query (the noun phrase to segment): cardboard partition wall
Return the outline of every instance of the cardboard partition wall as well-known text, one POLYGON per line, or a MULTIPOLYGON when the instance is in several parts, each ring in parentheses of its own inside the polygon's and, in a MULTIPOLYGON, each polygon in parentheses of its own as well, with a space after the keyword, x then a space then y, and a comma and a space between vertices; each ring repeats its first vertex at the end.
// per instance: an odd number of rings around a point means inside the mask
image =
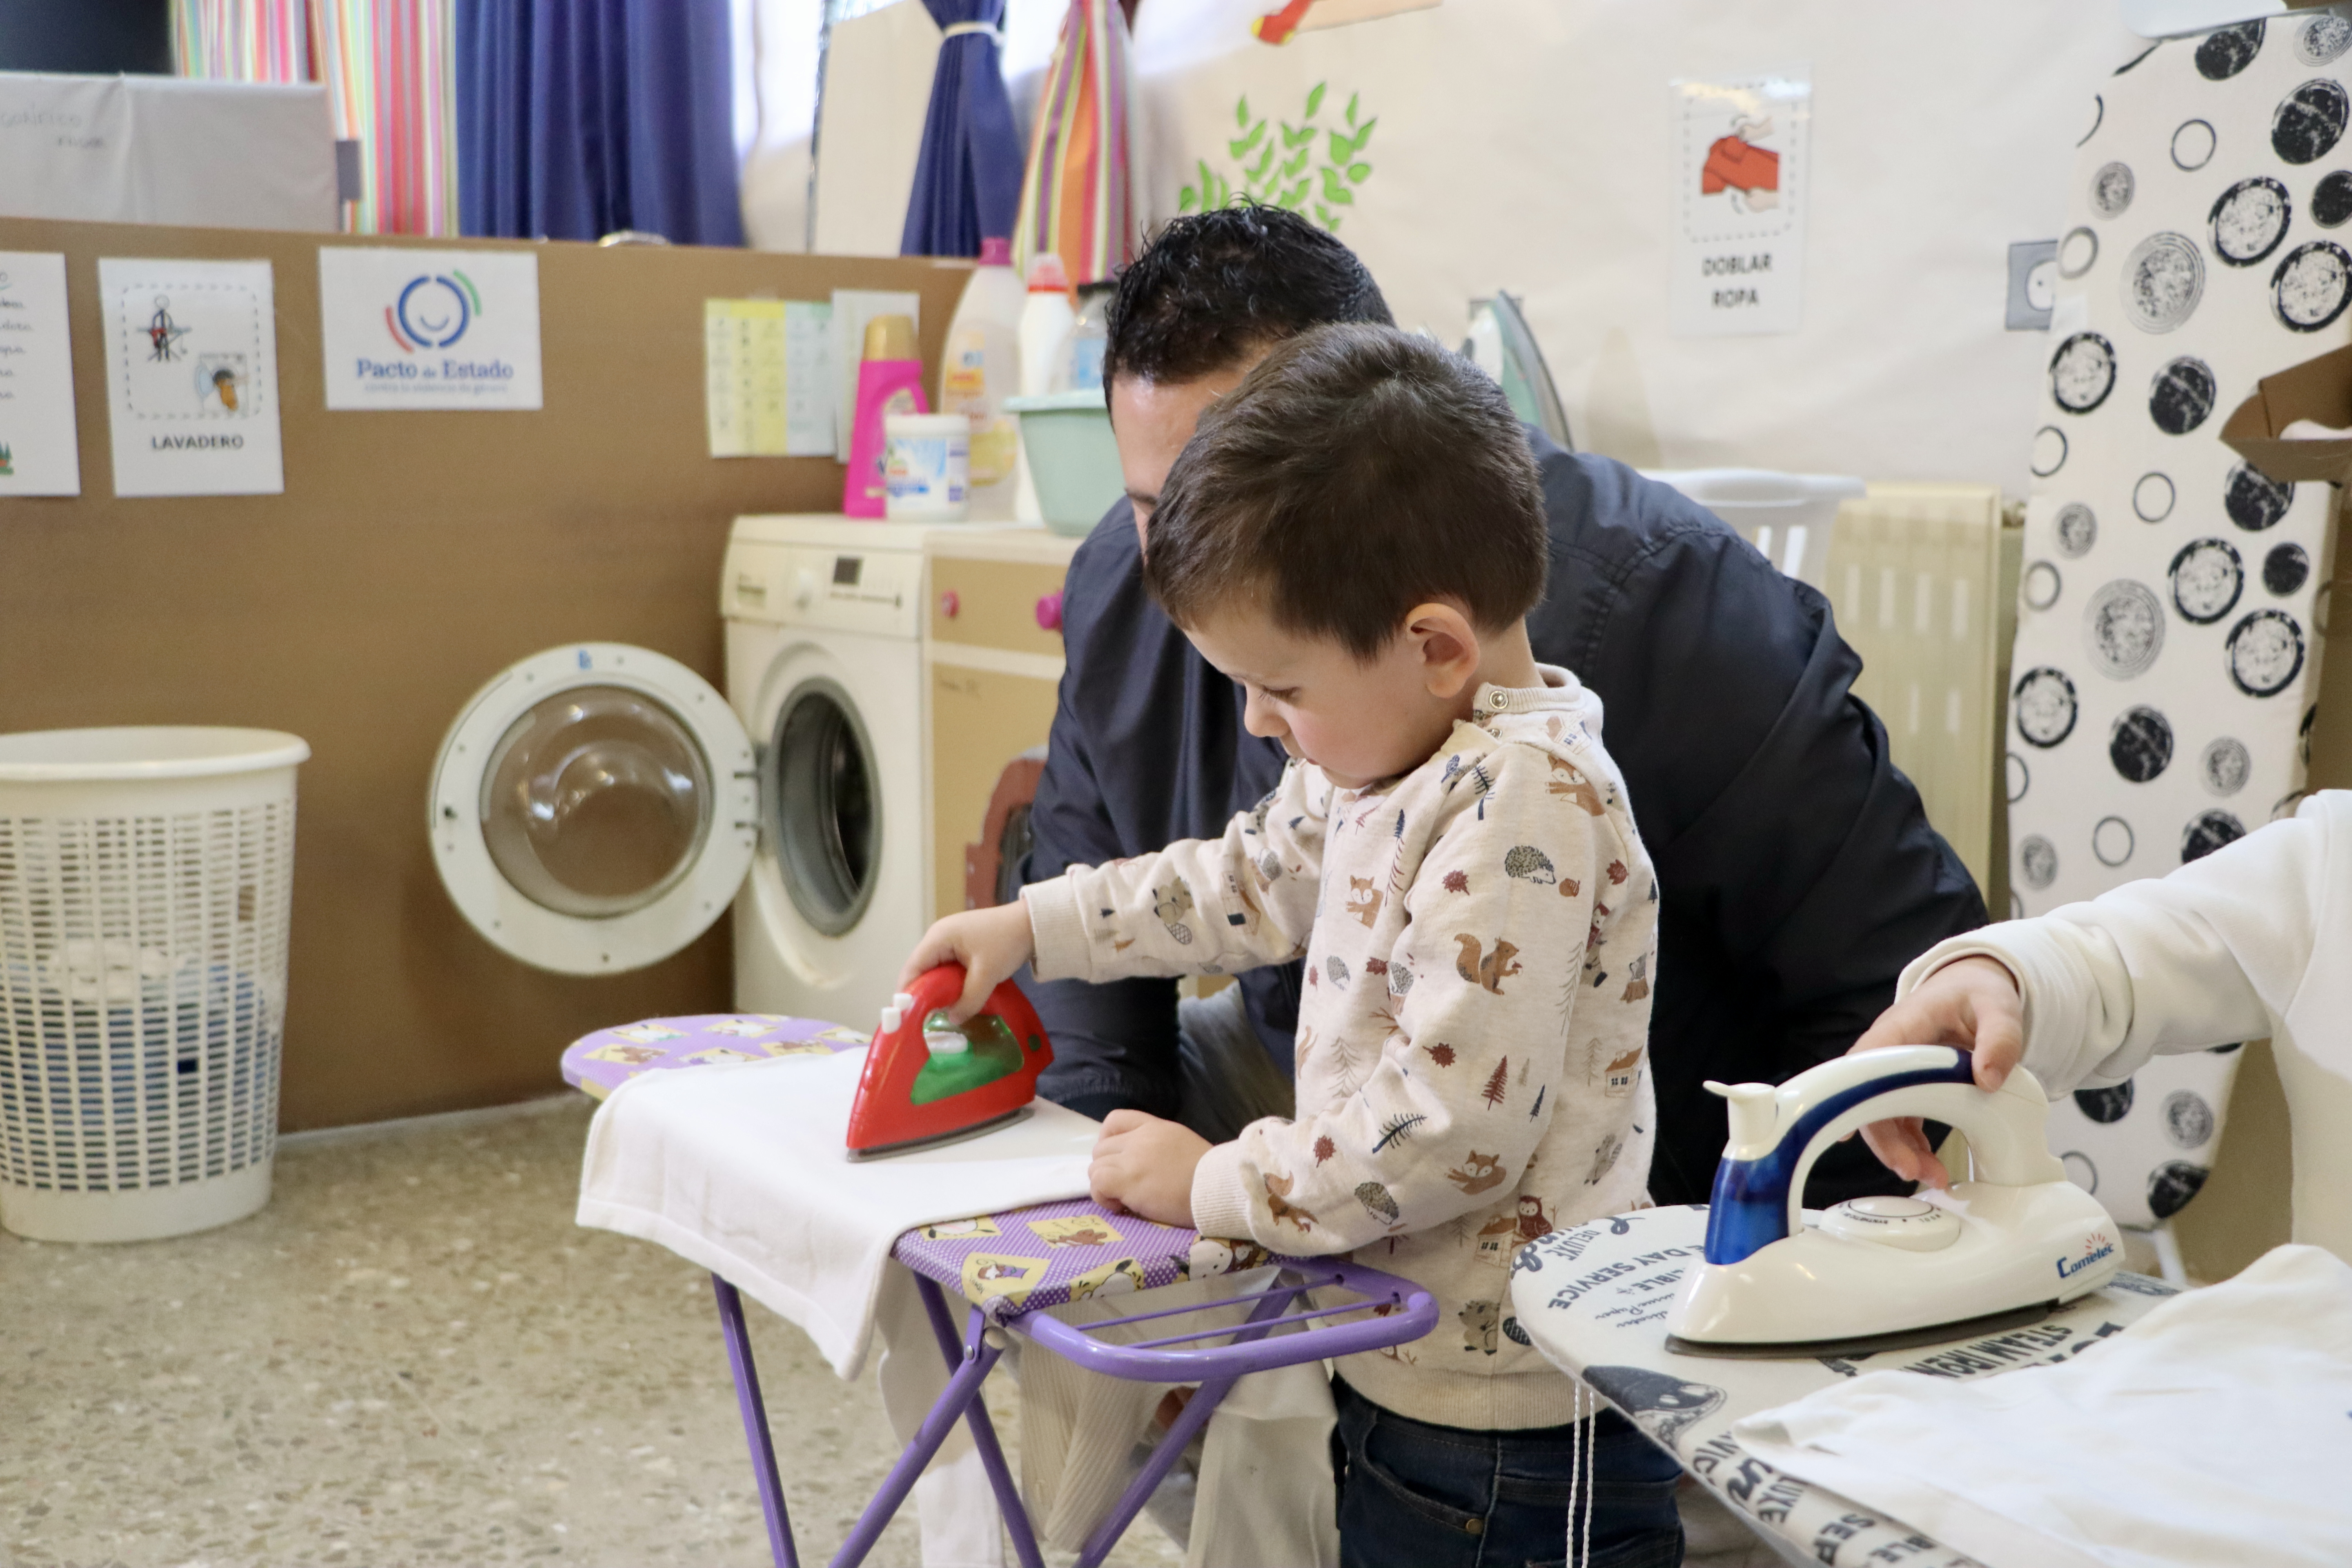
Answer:
POLYGON ((535 971, 490 948, 464 922, 440 885, 427 847, 425 798, 436 749, 467 698, 510 662, 553 645, 599 639, 644 645, 720 681, 719 577, 729 523, 737 513, 836 510, 844 471, 827 458, 710 459, 704 420, 703 302, 708 297, 826 300, 836 286, 919 291, 922 354, 933 367, 967 265, 709 249, 372 238, 366 246, 528 250, 539 256, 544 408, 534 412, 331 412, 323 406, 318 258, 321 239, 289 233, 0 220, 0 249, 65 254, 83 493, 78 500, 0 499, 0 731, 113 724, 223 724, 283 728, 310 741, 314 758, 301 769, 281 1124, 289 1131, 496 1103, 557 1089, 561 1047, 592 1028, 642 1016, 722 1010, 732 999, 725 923, 667 962, 630 973, 579 979, 535 971), (100 257, 267 260, 273 265, 284 494, 159 500, 114 496, 97 275, 100 257))

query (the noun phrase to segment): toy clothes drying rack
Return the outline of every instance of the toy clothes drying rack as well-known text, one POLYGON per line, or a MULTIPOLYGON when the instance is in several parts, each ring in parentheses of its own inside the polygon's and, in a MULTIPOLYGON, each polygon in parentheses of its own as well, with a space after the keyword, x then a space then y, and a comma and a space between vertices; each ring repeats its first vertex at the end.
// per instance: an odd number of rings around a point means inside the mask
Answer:
MULTIPOLYGON (((833 1558, 834 1568, 862 1563, 957 1422, 967 1423, 1022 1568, 1044 1568, 1036 1537, 980 1394, 1014 1333, 1103 1376, 1199 1388, 1079 1552, 1078 1568, 1098 1565, 1238 1379, 1252 1373, 1387 1348, 1423 1338, 1436 1322, 1435 1299, 1409 1281, 1343 1259, 1273 1257, 1244 1242, 1216 1249, 1227 1272, 1270 1263, 1278 1268, 1273 1285, 1212 1301, 1151 1309, 1148 1292, 1192 1277, 1176 1260, 1192 1257, 1198 1233, 1158 1226, 1147 1256, 1122 1256, 1139 1310, 1077 1326, 1047 1311, 1104 1284, 1088 1251, 1137 1253, 1125 1231, 1141 1223, 1084 1200, 1066 1200, 908 1232, 898 1237, 891 1256, 910 1270, 950 1377, 941 1394, 833 1558), (963 1293, 968 1258, 984 1249, 994 1261, 1027 1249, 1037 1258, 1020 1293, 987 1295, 968 1309, 960 1332, 943 1285, 963 1293), (1106 1239, 1098 1249, 1028 1241, 1044 1224, 1066 1238, 1073 1226, 1098 1227, 1106 1239), (1141 1325, 1146 1337, 1121 1343, 1105 1331, 1141 1325), (1329 1305, 1332 1292, 1355 1299, 1329 1305)), ((572 1045, 562 1058, 565 1079, 598 1099, 638 1073, 858 1047, 864 1037, 820 1021, 731 1015, 661 1020, 594 1033, 572 1045)), ((775 1564, 800 1568, 740 1291, 715 1272, 711 1281, 775 1564)))

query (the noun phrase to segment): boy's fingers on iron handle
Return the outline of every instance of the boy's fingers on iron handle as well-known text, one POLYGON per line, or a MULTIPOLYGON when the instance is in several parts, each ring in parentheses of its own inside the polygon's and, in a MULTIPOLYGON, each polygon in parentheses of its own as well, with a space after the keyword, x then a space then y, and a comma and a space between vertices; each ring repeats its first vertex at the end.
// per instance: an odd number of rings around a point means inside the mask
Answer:
POLYGON ((1000 981, 1007 976, 993 973, 990 965, 977 953, 959 955, 966 967, 965 984, 952 1014, 958 1024, 977 1013, 986 1003, 1000 981))
POLYGON ((952 945, 940 939, 936 924, 920 938, 901 969, 894 988, 899 992, 907 992, 921 975, 954 956, 952 945))

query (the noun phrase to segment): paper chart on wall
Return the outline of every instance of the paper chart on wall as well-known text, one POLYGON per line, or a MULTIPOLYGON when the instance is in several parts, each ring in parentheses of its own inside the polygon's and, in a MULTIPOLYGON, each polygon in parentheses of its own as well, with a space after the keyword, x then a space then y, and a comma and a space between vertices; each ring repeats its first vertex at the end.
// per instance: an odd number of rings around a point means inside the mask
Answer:
POLYGON ((831 456, 835 449, 830 304, 802 301, 711 299, 705 301, 706 412, 711 458, 757 456, 831 456))
POLYGON ((1746 77, 1672 82, 1674 170, 1670 256, 1670 308, 1674 332, 1684 336, 1793 332, 1801 326, 1804 240, 1809 201, 1810 66, 1800 66, 1746 77))
POLYGON ((539 410, 542 405, 541 328, 536 256, 527 253, 326 246, 319 253, 325 403, 329 410, 539 410))
POLYGON ((115 491, 120 497, 283 493, 283 481, 274 328, 273 276, 269 262, 100 258, 98 265, 107 364, 115 491))
POLYGON ((0 496, 75 496, 80 491, 64 262, 61 254, 0 252, 0 496))

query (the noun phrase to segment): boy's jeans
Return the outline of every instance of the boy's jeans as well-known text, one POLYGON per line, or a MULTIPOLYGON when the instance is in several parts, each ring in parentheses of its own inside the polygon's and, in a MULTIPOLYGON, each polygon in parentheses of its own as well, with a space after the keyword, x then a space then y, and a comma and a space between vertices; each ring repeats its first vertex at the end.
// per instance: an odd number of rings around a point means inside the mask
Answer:
POLYGON ((1380 1407, 1335 1378, 1338 1422, 1331 1440, 1339 1483, 1339 1519, 1343 1568, 1496 1568, 1589 1563, 1592 1568, 1675 1568, 1683 1560, 1683 1535, 1675 1499, 1679 1466, 1613 1410, 1604 1410, 1591 1421, 1585 1446, 1588 1460, 1597 1453, 1588 1538, 1579 1496, 1573 1522, 1590 1558, 1573 1557, 1570 1552, 1571 1426, 1499 1432, 1453 1428, 1413 1420, 1380 1407))

